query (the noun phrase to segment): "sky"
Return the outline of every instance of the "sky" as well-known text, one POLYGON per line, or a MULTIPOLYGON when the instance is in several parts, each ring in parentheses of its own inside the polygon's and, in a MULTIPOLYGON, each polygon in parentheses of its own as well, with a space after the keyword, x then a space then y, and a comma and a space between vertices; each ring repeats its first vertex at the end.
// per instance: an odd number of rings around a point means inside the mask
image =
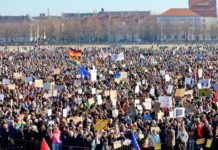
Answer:
POLYGON ((41 13, 47 13, 47 9, 49 8, 49 14, 52 15, 61 15, 61 13, 73 13, 71 12, 77 13, 99 11, 103 8, 107 11, 134 11, 136 10, 141 11, 145 11, 149 10, 153 13, 157 14, 161 13, 170 8, 188 8, 188 0, 0 0, 0 15, 4 16, 5 15, 24 15, 28 14, 32 16, 37 16, 41 13))

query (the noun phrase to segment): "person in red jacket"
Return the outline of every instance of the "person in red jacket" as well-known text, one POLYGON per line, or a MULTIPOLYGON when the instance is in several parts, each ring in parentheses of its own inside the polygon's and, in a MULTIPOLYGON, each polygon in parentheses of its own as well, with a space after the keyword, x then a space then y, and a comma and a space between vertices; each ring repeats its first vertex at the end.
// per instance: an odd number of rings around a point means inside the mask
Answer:
MULTIPOLYGON (((197 120, 196 122, 196 126, 195 133, 194 132, 195 141, 199 140, 197 139, 202 139, 204 137, 203 134, 203 126, 200 121, 201 120, 197 120)), ((197 144, 197 148, 198 150, 202 148, 203 144, 202 146, 203 142, 202 144, 197 144)))

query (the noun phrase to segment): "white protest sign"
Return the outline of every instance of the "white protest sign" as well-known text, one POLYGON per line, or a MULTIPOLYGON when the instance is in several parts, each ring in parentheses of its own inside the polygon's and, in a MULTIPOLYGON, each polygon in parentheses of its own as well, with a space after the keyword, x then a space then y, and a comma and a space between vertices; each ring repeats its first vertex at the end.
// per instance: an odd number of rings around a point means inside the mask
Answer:
POLYGON ((198 77, 201 78, 202 78, 203 71, 201 70, 203 69, 198 69, 198 77))
POLYGON ((112 115, 115 119, 119 114, 119 113, 117 109, 112 111, 112 115))
POLYGON ((160 70, 160 75, 163 76, 165 75, 165 70, 160 70))
POLYGON ((42 88, 43 88, 44 84, 43 86, 43 80, 39 79, 40 80, 35 80, 35 87, 42 88))
POLYGON ((48 113, 47 111, 48 116, 51 116, 52 114, 52 109, 48 109, 48 113))
POLYGON ((151 105, 151 98, 147 98, 146 100, 145 98, 145 102, 143 104, 144 109, 149 110, 152 108, 151 105))
POLYGON ((67 108, 64 108, 63 111, 63 117, 65 117, 66 118, 68 114, 68 112, 67 108))
POLYGON ((2 81, 3 85, 7 85, 10 84, 10 80, 8 79, 3 79, 2 81))
POLYGON ((0 100, 3 101, 4 99, 4 95, 2 94, 0 94, 0 100))
POLYGON ((92 83, 93 82, 97 81, 97 70, 96 69, 94 70, 90 70, 91 78, 92 83))
POLYGON ((171 85, 169 85, 167 89, 167 94, 171 94, 173 89, 173 86, 171 85))
POLYGON ((96 88, 92 88, 92 93, 93 95, 96 94, 96 88))
POLYGON ((185 108, 183 107, 176 107, 174 110, 174 118, 176 118, 179 117, 177 118, 181 117, 185 117, 185 108))
POLYGON ((171 97, 167 96, 160 96, 159 99, 160 105, 161 103, 160 107, 163 108, 168 108, 172 107, 172 101, 171 97))
POLYGON ((150 95, 155 96, 155 89, 153 88, 151 88, 149 92, 150 95))
POLYGON ((189 78, 186 77, 185 80, 185 85, 187 85, 191 84, 192 77, 191 79, 191 77, 189 78))
POLYGON ((170 81, 170 77, 167 73, 165 76, 165 81, 168 82, 170 81))
POLYGON ((139 86, 135 86, 135 93, 139 93, 139 86))
POLYGON ((101 95, 97 95, 97 103, 98 105, 102 105, 103 103, 101 95))

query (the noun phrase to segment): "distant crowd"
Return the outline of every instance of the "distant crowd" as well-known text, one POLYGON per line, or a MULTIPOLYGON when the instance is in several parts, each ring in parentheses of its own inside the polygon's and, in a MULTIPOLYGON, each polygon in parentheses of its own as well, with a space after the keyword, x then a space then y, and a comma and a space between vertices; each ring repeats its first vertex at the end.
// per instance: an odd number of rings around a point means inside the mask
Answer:
POLYGON ((81 50, 81 56, 74 56, 81 64, 73 64, 68 61, 69 51, 65 48, 44 48, 36 47, 27 51, 13 50, 0 50, 0 149, 7 150, 37 150, 48 145, 51 150, 79 150, 83 149, 98 150, 123 149, 150 150, 218 150, 218 50, 216 46, 164 47, 142 49, 137 47, 125 48, 115 46, 102 48, 88 47, 81 50))

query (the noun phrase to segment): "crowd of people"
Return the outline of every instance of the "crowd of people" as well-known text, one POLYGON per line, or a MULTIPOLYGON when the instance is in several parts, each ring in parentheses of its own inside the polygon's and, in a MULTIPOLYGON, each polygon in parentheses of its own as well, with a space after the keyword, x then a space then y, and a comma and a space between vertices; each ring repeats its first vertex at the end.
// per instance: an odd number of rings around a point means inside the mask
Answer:
POLYGON ((218 69, 218 49, 214 46, 191 46, 177 47, 157 46, 145 50, 137 47, 125 48, 120 47, 90 48, 82 48, 82 57, 76 57, 82 64, 75 65, 66 60, 69 56, 67 48, 37 48, 26 51, 14 50, 0 50, 0 56, 1 60, 0 65, 0 149, 7 150, 40 150, 41 140, 45 140, 52 150, 72 150, 83 149, 98 150, 121 149, 166 150, 218 150, 218 144, 218 69))

